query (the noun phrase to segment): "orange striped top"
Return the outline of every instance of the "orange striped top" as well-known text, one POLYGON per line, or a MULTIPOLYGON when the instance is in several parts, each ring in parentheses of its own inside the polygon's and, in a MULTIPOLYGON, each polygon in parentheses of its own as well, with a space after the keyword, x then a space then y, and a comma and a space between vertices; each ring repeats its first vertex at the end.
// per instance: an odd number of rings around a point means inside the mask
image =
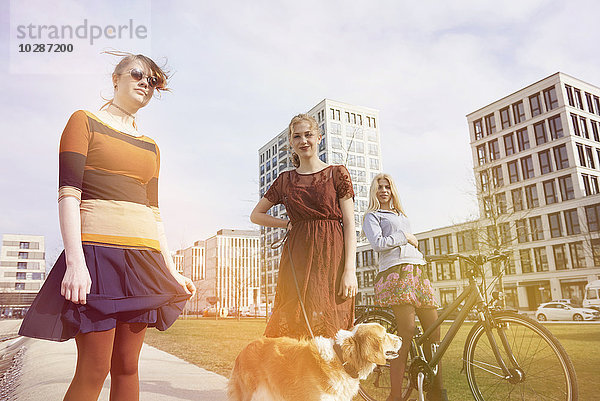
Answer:
POLYGON ((78 110, 71 116, 62 134, 59 155, 59 201, 66 196, 74 196, 80 200, 82 239, 83 243, 130 248, 147 248, 160 251, 157 226, 160 216, 158 209, 158 180, 160 164, 160 153, 157 145, 152 139, 145 136, 137 137, 124 133, 110 126, 88 111, 78 110))

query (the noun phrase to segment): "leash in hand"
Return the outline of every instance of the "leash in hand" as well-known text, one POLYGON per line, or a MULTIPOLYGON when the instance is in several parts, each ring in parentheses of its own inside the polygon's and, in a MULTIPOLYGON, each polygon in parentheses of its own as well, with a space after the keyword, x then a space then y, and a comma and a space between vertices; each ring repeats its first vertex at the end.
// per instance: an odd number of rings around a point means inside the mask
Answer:
MULTIPOLYGON (((302 296, 300 290, 292 257, 291 248, 288 244, 287 251, 288 249, 288 256, 293 277, 299 301, 305 322, 310 335, 314 339, 315 337, 308 319, 302 296)), ((289 235, 289 230, 287 230, 284 236, 280 239, 270 245, 271 249, 277 249, 282 246, 286 242, 289 235)))

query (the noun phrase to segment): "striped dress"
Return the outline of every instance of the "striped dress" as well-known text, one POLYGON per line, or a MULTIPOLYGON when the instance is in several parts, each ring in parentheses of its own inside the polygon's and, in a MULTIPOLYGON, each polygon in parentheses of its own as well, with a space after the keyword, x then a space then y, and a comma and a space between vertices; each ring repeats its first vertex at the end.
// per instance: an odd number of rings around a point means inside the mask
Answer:
POLYGON ((144 136, 137 137, 121 132, 107 124, 88 111, 79 110, 71 116, 61 136, 59 158, 59 200, 71 196, 80 200, 81 234, 85 259, 93 283, 85 305, 74 304, 60 295, 60 288, 66 267, 64 252, 60 255, 22 323, 20 334, 31 337, 62 341, 73 337, 78 333, 108 330, 115 327, 117 322, 141 322, 164 331, 173 323, 182 310, 189 296, 168 270, 160 250, 159 231, 162 227, 158 205, 158 179, 160 164, 159 149, 153 140, 144 136))

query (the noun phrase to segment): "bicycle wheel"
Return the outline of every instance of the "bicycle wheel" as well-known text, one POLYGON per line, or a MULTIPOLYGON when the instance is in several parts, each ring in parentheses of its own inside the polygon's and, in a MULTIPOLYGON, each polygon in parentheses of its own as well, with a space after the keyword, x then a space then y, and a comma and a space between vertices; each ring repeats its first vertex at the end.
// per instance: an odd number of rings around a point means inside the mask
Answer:
POLYGON ((467 338, 464 353, 467 380, 474 398, 479 401, 504 400, 545 400, 576 401, 578 397, 578 389, 575 371, 572 362, 562 346, 549 330, 531 319, 511 312, 497 312, 492 315, 501 329, 494 329, 494 337, 507 367, 511 368, 509 359, 499 337, 498 331, 503 329, 514 357, 525 374, 522 380, 511 382, 505 377, 497 362, 484 327, 481 322, 473 327, 467 338))
MULTIPOLYGON (((359 395, 364 399, 368 401, 375 401, 386 400, 391 391, 390 370, 389 360, 385 365, 380 365, 376 366, 373 372, 366 379, 361 381, 359 389, 359 395)), ((393 316, 383 311, 376 310, 359 317, 354 324, 363 323, 378 323, 385 327, 388 332, 396 334, 396 324, 393 316)), ((402 400, 407 400, 412 390, 409 385, 409 377, 406 372, 403 382, 403 391, 402 400)), ((411 346, 411 359, 414 353, 411 346)))

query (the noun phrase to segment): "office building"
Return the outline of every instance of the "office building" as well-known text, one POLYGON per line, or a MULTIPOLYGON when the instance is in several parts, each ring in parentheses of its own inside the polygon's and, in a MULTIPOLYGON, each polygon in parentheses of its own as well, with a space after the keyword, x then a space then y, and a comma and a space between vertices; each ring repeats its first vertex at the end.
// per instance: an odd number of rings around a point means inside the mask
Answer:
MULTIPOLYGON (((598 180, 600 173, 600 88, 559 72, 521 89, 467 115, 480 214, 480 219, 416 234, 423 254, 474 253, 496 250, 508 253, 511 257, 505 268, 502 284, 509 306, 523 310, 534 310, 541 302, 564 298, 581 301, 586 283, 600 278, 600 191, 598 180)), ((436 292, 443 304, 450 303, 465 286, 465 266, 460 263, 436 263, 427 266, 436 292)), ((503 266, 495 264, 485 267, 490 280, 503 266)))
POLYGON ((45 252, 44 236, 12 234, 4 234, 2 240, 2 247, 0 253, 0 308, 6 314, 29 307, 44 282, 46 273, 45 252))
MULTIPOLYGON (((187 277, 191 278, 197 288, 204 289, 205 285, 204 280, 206 279, 205 260, 205 246, 204 241, 200 240, 195 242, 192 246, 178 250, 173 255, 173 257, 177 271, 187 277)), ((199 312, 205 304, 202 299, 206 296, 203 291, 197 291, 196 295, 186 304, 186 312, 195 314, 199 312)))

